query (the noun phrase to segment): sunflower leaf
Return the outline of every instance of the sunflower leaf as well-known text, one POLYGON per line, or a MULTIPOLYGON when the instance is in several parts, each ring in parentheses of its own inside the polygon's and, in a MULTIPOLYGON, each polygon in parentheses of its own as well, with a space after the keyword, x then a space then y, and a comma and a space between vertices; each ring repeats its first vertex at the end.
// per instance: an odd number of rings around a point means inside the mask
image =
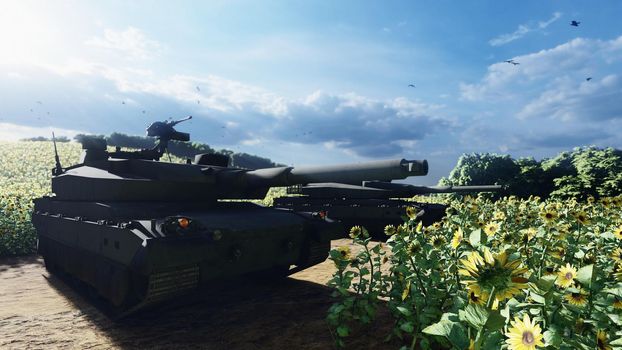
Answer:
POLYGON ((451 332, 451 329, 456 322, 451 321, 447 320, 442 320, 429 326, 423 329, 422 332, 427 334, 448 337, 451 332))
POLYGON ((490 333, 485 333, 481 348, 479 349, 486 350, 497 350, 501 348, 501 344, 503 343, 503 336, 499 331, 495 331, 490 333))
POLYGON ((582 267, 577 273, 576 278, 579 282, 587 287, 591 287, 594 275, 593 273, 593 269, 594 265, 593 264, 582 267))
POLYGON ((481 229, 477 229, 472 231, 469 237, 469 241, 473 247, 477 247, 486 243, 486 238, 487 238, 483 231, 481 229))
POLYGON ((396 309, 402 314, 407 317, 411 316, 412 314, 412 313, 408 308, 401 306, 396 307, 396 309))
POLYGON ((488 310, 484 307, 480 305, 474 304, 470 304, 463 310, 459 310, 459 316, 460 320, 468 323, 477 329, 481 329, 485 325, 489 315, 488 310))
POLYGON ((500 329, 505 325, 506 319, 506 318, 502 316, 498 310, 494 310, 489 314, 485 324, 484 326, 489 330, 492 331, 500 329))
POLYGON ((622 283, 618 283, 615 287, 603 289, 603 292, 614 295, 618 297, 622 297, 622 283))
POLYGON ((349 334, 349 330, 347 326, 341 325, 343 326, 340 326, 336 329, 337 333, 340 337, 347 337, 349 334))
MULTIPOLYGON (((407 333, 411 333, 414 331, 414 327, 412 322, 405 322, 407 323, 403 323, 400 327, 401 330, 407 333)), ((424 331, 425 333, 425 330, 424 331)))
POLYGON ((549 346, 551 347, 558 348, 562 341, 562 337, 557 328, 555 325, 551 325, 543 334, 543 338, 545 343, 545 346, 549 346))

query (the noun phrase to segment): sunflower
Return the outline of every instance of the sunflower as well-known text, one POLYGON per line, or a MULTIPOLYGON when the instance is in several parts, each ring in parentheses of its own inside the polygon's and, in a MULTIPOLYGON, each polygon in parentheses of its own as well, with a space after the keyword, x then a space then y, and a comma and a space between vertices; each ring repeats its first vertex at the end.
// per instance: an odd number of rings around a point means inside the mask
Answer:
POLYGON ((430 237, 429 242, 434 248, 438 249, 445 245, 446 244, 446 240, 444 236, 436 234, 430 237))
POLYGON ((464 237, 461 227, 459 227, 454 234, 451 243, 451 245, 454 250, 456 250, 462 241, 464 237))
POLYGON ((567 293, 564 297, 569 304, 576 306, 583 306, 588 303, 587 302, 587 293, 582 289, 578 289, 578 291, 576 292, 567 293))
POLYGON ((544 343, 542 341, 543 337, 540 326, 534 322, 531 321, 529 316, 526 312, 522 321, 517 316, 511 323, 512 327, 504 335, 509 338, 506 341, 509 350, 533 350, 537 347, 544 347, 544 343))
POLYGON ((480 289, 477 285, 472 285, 468 287, 467 286, 468 299, 469 303, 474 304, 482 305, 482 306, 486 304, 489 296, 488 293, 482 293, 480 289))
POLYGON ((499 224, 495 222, 491 222, 484 227, 484 231, 488 237, 490 237, 494 235, 495 233, 499 231, 500 226, 499 224))
POLYGON ((617 263, 613 273, 614 276, 617 281, 622 282, 622 265, 617 263))
POLYGON ((385 235, 390 236, 394 235, 395 234, 397 230, 396 230, 395 226, 391 225, 386 225, 384 229, 384 231, 385 235))
POLYGON ((603 199, 602 197, 600 201, 601 203, 605 208, 609 208, 611 204, 611 202, 609 198, 608 197, 604 197, 603 199))
POLYGON ((421 244, 420 246, 419 242, 412 242, 408 247, 408 251, 410 255, 414 255, 420 252, 421 250, 421 244))
POLYGON ((508 232, 504 234, 501 237, 500 241, 505 244, 511 244, 514 240, 514 238, 512 234, 508 232))
POLYGON ((344 260, 348 260, 350 259, 351 253, 350 248, 347 246, 341 246, 336 248, 336 249, 339 253, 341 258, 344 260))
POLYGON ((555 231, 556 238, 561 240, 564 239, 565 239, 569 232, 570 228, 571 227, 567 224, 561 224, 556 227, 556 233, 555 231))
POLYGON ((566 251, 565 250, 563 247, 557 247, 549 253, 555 258, 562 259, 566 255, 566 251))
POLYGON ((493 219, 499 221, 506 219, 506 217, 505 213, 501 212, 495 212, 493 215, 493 219))
POLYGON ((466 284, 467 288, 474 287, 482 293, 490 294, 494 287, 496 303, 508 299, 521 292, 521 289, 527 288, 527 279, 523 276, 528 270, 524 267, 520 267, 521 262, 517 259, 509 260, 506 251, 493 255, 487 248, 484 248, 484 258, 476 251, 471 252, 466 259, 460 259, 463 267, 458 271, 460 275, 464 276, 462 283, 466 284))
POLYGON ((547 225, 551 225, 554 223, 558 216, 558 214, 554 209, 550 208, 546 208, 540 212, 540 216, 547 225))
POLYGON ((477 204, 475 203, 469 203, 471 204, 467 204, 467 206, 471 213, 477 213, 479 210, 479 208, 477 204))
POLYGON ((593 204, 595 202, 595 198, 592 196, 588 196, 587 201, 589 204, 593 204))
POLYGON ((579 211, 572 214, 575 219, 580 223, 583 225, 587 225, 591 222, 590 221, 587 214, 583 211, 579 211))
POLYGON ((354 239, 360 236, 362 232, 362 228, 359 226, 354 226, 350 229, 349 233, 349 237, 353 239, 354 239))
POLYGON ((406 214, 411 220, 416 218, 418 213, 418 211, 413 207, 407 207, 406 210, 406 214))
POLYGON ((521 231, 523 234, 523 242, 528 242, 535 237, 538 232, 537 229, 530 227, 532 228, 525 229, 521 231))
POLYGON ((613 350, 612 346, 608 343, 608 337, 607 333, 603 330, 598 330, 597 335, 596 343, 597 347, 598 350, 613 350))
POLYGON ((577 273, 576 269, 569 264, 566 264, 566 266, 560 268, 557 274, 557 278, 555 282, 557 285, 563 288, 566 288, 573 284, 574 280, 575 277, 576 279, 577 273))
POLYGON ((622 299, 618 298, 620 297, 615 297, 614 301, 613 301, 612 305, 614 308, 615 309, 622 309, 622 299))
POLYGON ((619 226, 619 227, 613 230, 613 233, 616 238, 621 239, 622 239, 622 226, 619 226))
POLYGON ((480 220, 479 219, 476 223, 477 227, 481 228, 485 228, 483 227, 487 224, 484 221, 480 220))

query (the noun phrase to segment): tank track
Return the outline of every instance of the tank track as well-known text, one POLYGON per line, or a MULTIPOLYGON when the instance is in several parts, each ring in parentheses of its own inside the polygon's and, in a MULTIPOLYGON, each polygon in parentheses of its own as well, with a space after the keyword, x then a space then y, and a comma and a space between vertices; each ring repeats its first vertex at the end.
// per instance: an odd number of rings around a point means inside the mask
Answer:
POLYGON ((98 283, 97 276, 79 276, 68 268, 73 256, 78 258, 81 254, 74 249, 48 239, 44 241, 47 253, 43 255, 46 270, 74 287, 79 294, 86 298, 93 299, 100 310, 113 319, 120 319, 147 307, 182 294, 188 294, 198 289, 200 274, 199 265, 181 266, 152 273, 146 277, 133 273, 126 268, 105 262, 97 262, 100 264, 104 264, 110 278, 103 283, 98 283), (130 282, 124 294, 116 298, 112 297, 107 287, 117 287, 127 283, 126 277, 130 276, 130 282))

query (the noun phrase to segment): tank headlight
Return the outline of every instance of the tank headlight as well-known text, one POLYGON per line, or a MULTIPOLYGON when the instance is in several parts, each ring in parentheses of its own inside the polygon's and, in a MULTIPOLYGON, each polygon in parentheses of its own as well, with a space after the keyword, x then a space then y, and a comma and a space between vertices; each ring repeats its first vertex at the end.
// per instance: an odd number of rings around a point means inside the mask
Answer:
POLYGON ((179 218, 177 221, 180 228, 184 229, 188 228, 190 224, 190 220, 187 218, 181 217, 183 218, 179 218))

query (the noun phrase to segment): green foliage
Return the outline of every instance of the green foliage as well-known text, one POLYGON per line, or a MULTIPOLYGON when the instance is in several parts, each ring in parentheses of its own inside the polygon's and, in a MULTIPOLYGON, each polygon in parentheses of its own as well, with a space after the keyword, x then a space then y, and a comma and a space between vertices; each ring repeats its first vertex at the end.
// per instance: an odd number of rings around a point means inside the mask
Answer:
MULTIPOLYGON (((0 142, 0 256, 28 254, 34 252, 36 248, 36 234, 31 222, 32 199, 36 198, 49 193, 51 184, 51 170, 54 166, 54 156, 52 142, 0 142)), ((63 165, 73 164, 78 161, 80 153, 80 146, 74 143, 57 143, 60 160, 63 165)))
POLYGON ((617 195, 622 193, 622 151, 610 148, 602 149, 594 147, 575 148, 572 152, 564 152, 553 158, 539 162, 531 158, 522 158, 515 160, 508 155, 486 154, 466 154, 460 157, 456 166, 447 178, 441 179, 441 185, 469 185, 500 184, 505 186, 505 191, 500 193, 498 197, 505 195, 515 195, 525 199, 531 195, 546 198, 550 196, 556 198, 576 198, 585 199, 590 196, 597 198, 617 195))

